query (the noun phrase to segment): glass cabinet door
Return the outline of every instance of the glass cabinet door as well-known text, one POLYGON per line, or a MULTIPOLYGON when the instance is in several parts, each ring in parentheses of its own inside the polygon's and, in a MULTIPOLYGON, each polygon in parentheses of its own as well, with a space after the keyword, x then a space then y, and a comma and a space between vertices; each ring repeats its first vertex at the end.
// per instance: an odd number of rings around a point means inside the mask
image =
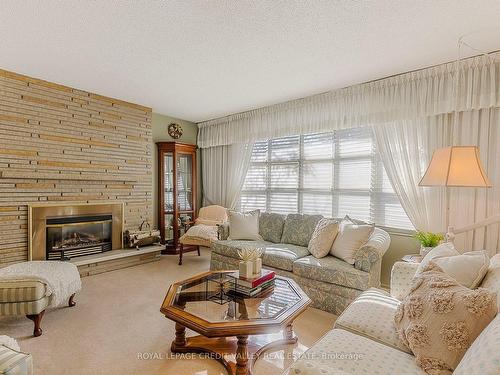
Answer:
POLYGON ((177 206, 179 211, 191 211, 193 208, 193 186, 192 175, 193 171, 192 154, 178 154, 177 163, 177 206))
POLYGON ((173 176, 174 157, 173 153, 169 152, 165 152, 163 157, 164 157, 164 215, 164 238, 167 243, 173 240, 173 226, 174 194, 174 174, 173 176))

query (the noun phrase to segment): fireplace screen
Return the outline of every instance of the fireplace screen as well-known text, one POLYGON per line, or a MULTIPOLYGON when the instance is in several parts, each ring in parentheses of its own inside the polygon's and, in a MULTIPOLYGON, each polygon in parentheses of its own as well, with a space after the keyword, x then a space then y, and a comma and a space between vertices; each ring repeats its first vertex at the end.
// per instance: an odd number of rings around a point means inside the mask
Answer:
POLYGON ((46 258, 50 260, 68 260, 73 257, 99 253, 112 250, 112 215, 94 215, 92 216, 78 216, 51 218, 46 218, 46 258))

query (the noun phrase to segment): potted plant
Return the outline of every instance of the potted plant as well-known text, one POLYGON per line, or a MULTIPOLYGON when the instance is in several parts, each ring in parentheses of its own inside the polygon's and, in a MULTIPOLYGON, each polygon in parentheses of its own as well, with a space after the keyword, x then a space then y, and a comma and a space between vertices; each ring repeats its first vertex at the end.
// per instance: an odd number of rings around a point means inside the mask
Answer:
POLYGON ((424 256, 440 243, 444 238, 443 234, 439 233, 426 232, 422 231, 418 231, 413 237, 418 240, 421 244, 420 255, 424 256))

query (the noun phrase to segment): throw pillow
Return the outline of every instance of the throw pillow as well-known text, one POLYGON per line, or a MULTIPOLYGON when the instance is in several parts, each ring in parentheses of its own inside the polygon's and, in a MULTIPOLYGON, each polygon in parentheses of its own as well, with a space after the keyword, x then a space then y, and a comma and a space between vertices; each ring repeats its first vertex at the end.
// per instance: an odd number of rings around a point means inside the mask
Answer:
POLYGON ((308 249, 309 251, 314 257, 319 258, 325 257, 329 253, 335 239, 338 233, 339 229, 339 224, 337 220, 324 218, 320 220, 317 224, 315 229, 309 242, 308 249))
POLYGON ((280 243, 281 239, 286 216, 281 214, 273 213, 261 213, 259 221, 259 233, 265 241, 276 243, 280 243))
POLYGON ((421 262, 417 268, 415 275, 420 274, 434 258, 441 257, 445 257, 459 255, 459 253, 454 247, 452 243, 448 242, 444 242, 433 249, 423 258, 421 262))
POLYGON ((414 278, 409 294, 399 305, 395 314, 395 327, 401 340, 410 348, 416 358, 417 365, 429 374, 450 374, 454 370, 469 347, 479 334, 494 318, 497 312, 496 299, 494 294, 483 288, 472 290, 461 285, 450 276, 445 274, 435 263, 431 262, 423 272, 414 278))
POLYGON ((330 251, 330 254, 345 261, 350 264, 354 264, 355 260, 354 258, 356 253, 368 240, 374 229, 373 225, 354 224, 351 220, 344 218, 340 224, 339 233, 334 241, 330 251))
POLYGON ((262 240, 262 238, 259 234, 259 220, 260 210, 257 210, 244 213, 230 211, 228 215, 229 221, 229 240, 262 240))
POLYGON ((448 257, 442 257, 434 258, 433 262, 439 266, 446 274, 454 278, 457 282, 466 287, 472 289, 478 287, 486 274, 490 263, 489 257, 485 250, 480 251, 474 251, 448 257))
POLYGON ((307 247, 317 224, 324 216, 319 215, 289 214, 286 218, 283 230, 283 234, 281 239, 281 243, 293 244, 298 246, 307 247))

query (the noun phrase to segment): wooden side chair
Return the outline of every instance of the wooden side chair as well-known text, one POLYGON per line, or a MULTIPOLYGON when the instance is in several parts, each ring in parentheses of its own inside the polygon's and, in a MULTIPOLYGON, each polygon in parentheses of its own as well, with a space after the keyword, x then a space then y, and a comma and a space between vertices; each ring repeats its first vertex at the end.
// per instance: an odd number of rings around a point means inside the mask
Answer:
POLYGON ((203 207, 199 210, 199 214, 195 221, 194 225, 189 228, 179 240, 180 245, 179 252, 179 265, 182 265, 183 255, 185 252, 197 251, 200 256, 200 246, 211 248, 212 246, 212 242, 217 240, 217 226, 228 221, 227 209, 221 206, 215 205, 210 206, 203 207))

